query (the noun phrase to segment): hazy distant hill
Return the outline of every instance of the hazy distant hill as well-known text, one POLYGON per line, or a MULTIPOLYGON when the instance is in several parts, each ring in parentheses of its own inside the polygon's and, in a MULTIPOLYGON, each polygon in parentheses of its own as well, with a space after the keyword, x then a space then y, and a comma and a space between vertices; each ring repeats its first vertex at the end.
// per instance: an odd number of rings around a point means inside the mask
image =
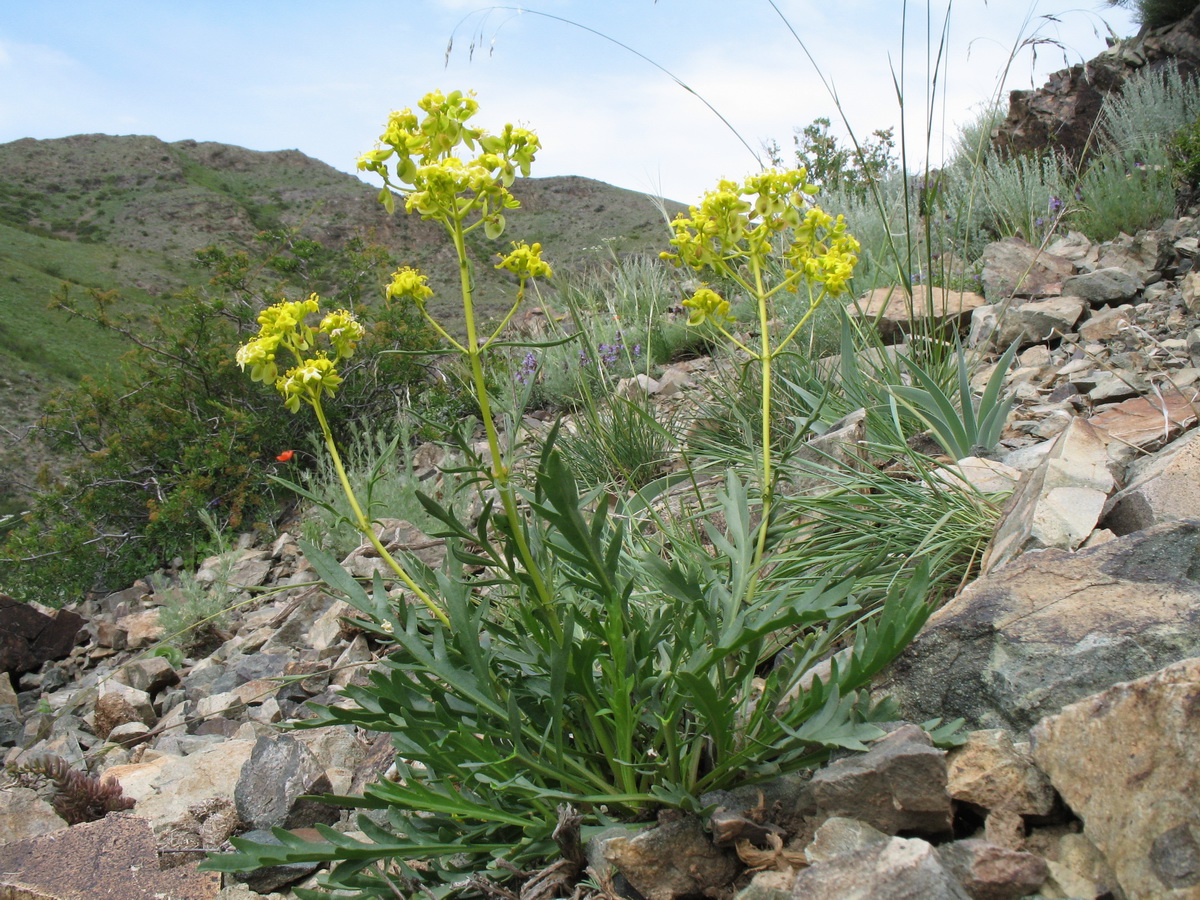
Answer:
MULTIPOLYGON (((167 143, 150 136, 79 135, 55 140, 24 139, 0 145, 0 426, 17 435, 33 419, 47 390, 76 379, 122 348, 115 338, 45 307, 48 297, 65 282, 85 287, 118 288, 129 305, 161 310, 164 296, 204 277, 192 265, 194 250, 209 245, 247 247, 258 231, 281 226, 297 227, 303 236, 336 246, 358 234, 390 248, 399 263, 422 267, 449 298, 457 297, 452 251, 440 229, 399 212, 390 217, 377 201, 377 189, 295 150, 260 152, 218 143, 187 141, 167 143)), ((583 260, 607 258, 609 253, 656 252, 666 243, 662 215, 650 197, 577 176, 519 180, 513 189, 524 208, 508 217, 510 227, 500 242, 473 235, 482 306, 501 297, 502 283, 486 262, 515 238, 542 242, 545 257, 560 267, 583 260)))

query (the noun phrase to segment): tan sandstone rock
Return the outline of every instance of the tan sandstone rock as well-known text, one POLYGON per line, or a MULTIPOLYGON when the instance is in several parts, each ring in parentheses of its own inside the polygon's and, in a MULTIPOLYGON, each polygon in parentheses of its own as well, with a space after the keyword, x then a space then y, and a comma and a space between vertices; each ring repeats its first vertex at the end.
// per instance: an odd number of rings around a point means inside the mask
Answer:
POLYGON ((1126 895, 1137 900, 1177 900, 1200 897, 1200 810, 1195 802, 1200 793, 1200 658, 1190 658, 1133 682, 1123 683, 1073 704, 1039 723, 1032 731, 1034 758, 1074 812, 1083 820, 1085 833, 1104 854, 1126 895))

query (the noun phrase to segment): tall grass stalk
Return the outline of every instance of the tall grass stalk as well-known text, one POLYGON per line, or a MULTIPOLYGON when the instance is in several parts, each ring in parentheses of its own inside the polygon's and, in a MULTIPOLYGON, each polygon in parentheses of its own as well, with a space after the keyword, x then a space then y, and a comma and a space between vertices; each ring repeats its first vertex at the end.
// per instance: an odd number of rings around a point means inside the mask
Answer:
POLYGON ((807 461, 793 473, 795 478, 810 481, 815 477, 825 481, 824 489, 783 500, 799 523, 797 539, 804 552, 780 563, 779 579, 795 579, 798 588, 811 581, 852 570, 865 558, 879 552, 880 563, 856 583, 865 609, 876 608, 888 591, 911 576, 918 564, 925 564, 933 574, 931 603, 950 598, 975 575, 984 547, 990 541, 1005 495, 981 493, 953 476, 941 477, 942 466, 901 446, 871 445, 869 457, 902 462, 901 474, 890 474, 865 460, 857 469, 837 464, 831 459, 824 464, 807 461))

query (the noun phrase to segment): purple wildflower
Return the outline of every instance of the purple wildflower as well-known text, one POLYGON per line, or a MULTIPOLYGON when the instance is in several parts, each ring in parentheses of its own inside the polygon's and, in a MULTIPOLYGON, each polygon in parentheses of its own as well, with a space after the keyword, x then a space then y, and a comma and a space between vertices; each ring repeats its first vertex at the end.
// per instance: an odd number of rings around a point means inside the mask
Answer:
POLYGON ((529 351, 523 359, 516 376, 516 380, 522 384, 528 384, 535 374, 537 367, 537 358, 533 352, 529 351))

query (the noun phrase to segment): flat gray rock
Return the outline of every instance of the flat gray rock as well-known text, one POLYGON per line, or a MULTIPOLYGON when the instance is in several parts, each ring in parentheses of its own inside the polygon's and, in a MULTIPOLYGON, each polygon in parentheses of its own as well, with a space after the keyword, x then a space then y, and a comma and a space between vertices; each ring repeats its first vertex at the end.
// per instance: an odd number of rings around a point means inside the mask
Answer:
POLYGON ((840 855, 802 870, 795 879, 791 894, 792 900, 915 900, 971 900, 969 896, 950 873, 942 866, 933 847, 921 839, 892 838, 888 841, 840 855))
POLYGON ((924 630, 881 677, 875 686, 897 699, 904 716, 912 721, 963 716, 971 727, 1003 727, 1020 733, 1066 706, 1118 682, 1136 679, 1182 659, 1200 655, 1200 519, 1189 519, 1147 529, 1073 554, 1055 549, 1026 554, 975 582, 931 617, 924 630))

